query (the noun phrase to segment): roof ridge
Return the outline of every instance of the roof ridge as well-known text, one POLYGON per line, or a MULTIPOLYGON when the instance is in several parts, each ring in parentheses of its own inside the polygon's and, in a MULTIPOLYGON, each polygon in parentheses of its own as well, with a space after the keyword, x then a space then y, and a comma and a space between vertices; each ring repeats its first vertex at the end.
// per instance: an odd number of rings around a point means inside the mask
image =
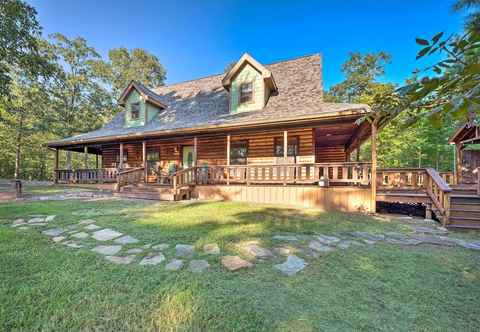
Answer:
MULTIPOLYGON (((192 79, 174 83, 172 84, 160 86, 153 88, 153 90, 158 89, 171 87, 182 84, 200 80, 214 77, 223 75, 226 73, 216 73, 218 74, 213 74, 192 79)), ((319 56, 321 59, 321 54, 318 52, 314 52, 316 53, 313 53, 297 57, 283 60, 280 60, 266 64, 261 64, 264 66, 268 66, 275 65, 280 63, 284 63, 298 60, 304 58, 312 57, 315 56, 319 56)))

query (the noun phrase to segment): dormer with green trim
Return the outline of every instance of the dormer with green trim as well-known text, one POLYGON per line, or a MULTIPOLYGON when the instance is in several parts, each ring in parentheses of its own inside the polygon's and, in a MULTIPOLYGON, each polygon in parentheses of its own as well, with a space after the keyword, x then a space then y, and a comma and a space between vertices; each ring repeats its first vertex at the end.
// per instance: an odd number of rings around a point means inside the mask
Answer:
POLYGON ((222 81, 223 86, 229 93, 230 99, 229 103, 230 107, 230 113, 236 113, 259 110, 263 109, 267 103, 270 95, 277 93, 277 87, 275 81, 271 72, 253 58, 249 54, 245 53, 240 59, 226 74, 222 81))
POLYGON ((159 101, 160 97, 141 84, 137 82, 132 81, 124 91, 118 101, 119 105, 124 107, 125 109, 124 127, 131 127, 144 126, 153 120, 162 110, 166 109, 166 105, 159 101))

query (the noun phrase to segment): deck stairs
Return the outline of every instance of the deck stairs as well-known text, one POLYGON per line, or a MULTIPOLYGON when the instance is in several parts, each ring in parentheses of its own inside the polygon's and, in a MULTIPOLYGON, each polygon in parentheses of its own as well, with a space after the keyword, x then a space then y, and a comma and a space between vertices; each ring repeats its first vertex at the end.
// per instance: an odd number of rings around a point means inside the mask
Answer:
POLYGON ((120 192, 116 193, 116 196, 126 198, 142 199, 151 200, 174 201, 186 199, 190 199, 193 188, 191 187, 183 187, 179 189, 175 190, 172 186, 168 185, 152 184, 139 183, 125 186, 120 189, 120 192))
POLYGON ((447 225, 448 228, 467 229, 480 229, 480 195, 478 195, 475 185, 459 184, 461 185, 452 185, 452 191, 450 194, 450 198, 449 221, 447 225))

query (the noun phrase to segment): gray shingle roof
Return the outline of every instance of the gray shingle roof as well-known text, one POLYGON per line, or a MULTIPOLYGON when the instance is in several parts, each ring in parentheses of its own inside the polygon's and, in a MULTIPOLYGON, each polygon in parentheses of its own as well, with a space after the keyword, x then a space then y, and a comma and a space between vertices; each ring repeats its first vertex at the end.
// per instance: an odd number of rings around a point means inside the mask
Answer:
POLYGON ((171 85, 159 87, 153 90, 155 97, 168 107, 164 110, 160 111, 158 116, 149 123, 143 126, 124 128, 124 111, 119 113, 107 124, 101 129, 67 138, 49 144, 52 146, 93 140, 110 136, 129 135, 138 135, 157 132, 179 130, 198 127, 202 128, 221 125, 239 125, 249 123, 258 123, 300 118, 344 111, 353 111, 364 112, 369 110, 368 106, 361 104, 323 103, 322 68, 320 55, 317 54, 296 59, 279 62, 264 66, 272 72, 278 87, 278 94, 271 96, 263 110, 233 114, 229 114, 229 95, 222 85, 223 74, 198 79, 171 85))

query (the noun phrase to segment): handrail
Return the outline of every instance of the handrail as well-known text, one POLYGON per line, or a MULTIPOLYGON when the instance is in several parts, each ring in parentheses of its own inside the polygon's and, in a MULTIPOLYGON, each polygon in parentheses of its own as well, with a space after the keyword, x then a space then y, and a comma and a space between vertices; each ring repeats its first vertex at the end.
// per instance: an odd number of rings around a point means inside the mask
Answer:
POLYGON ((115 189, 119 192, 121 188, 126 185, 139 183, 144 180, 145 173, 144 171, 144 167, 136 167, 138 168, 133 168, 121 171, 119 171, 117 178, 117 184, 115 189))
POLYGON ((432 178, 442 191, 447 192, 451 192, 452 190, 451 188, 445 180, 441 177, 437 171, 432 168, 426 168, 427 175, 428 173, 431 178, 432 178))
POLYGON ((450 204, 450 199, 449 194, 452 190, 446 181, 439 175, 437 171, 431 168, 427 168, 426 171, 428 176, 427 187, 427 193, 438 211, 443 220, 442 221, 444 226, 449 222, 450 204))

